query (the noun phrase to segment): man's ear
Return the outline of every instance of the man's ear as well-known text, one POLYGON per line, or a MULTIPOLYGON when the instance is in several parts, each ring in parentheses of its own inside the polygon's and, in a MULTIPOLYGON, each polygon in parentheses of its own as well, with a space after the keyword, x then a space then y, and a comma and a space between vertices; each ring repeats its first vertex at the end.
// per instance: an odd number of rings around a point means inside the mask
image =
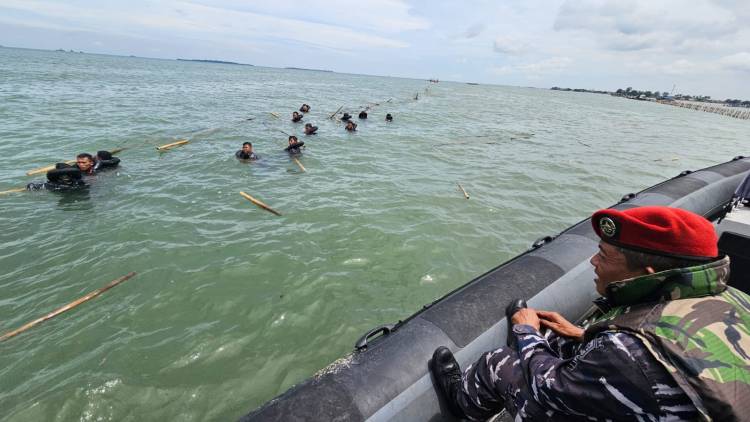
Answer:
POLYGON ((656 272, 653 267, 649 266, 645 267, 646 274, 652 274, 656 272))

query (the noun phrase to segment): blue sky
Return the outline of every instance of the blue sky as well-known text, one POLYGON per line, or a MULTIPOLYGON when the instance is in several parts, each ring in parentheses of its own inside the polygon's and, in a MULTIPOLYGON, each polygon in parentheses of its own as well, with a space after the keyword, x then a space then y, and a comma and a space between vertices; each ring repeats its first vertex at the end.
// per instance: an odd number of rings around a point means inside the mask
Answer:
POLYGON ((358 0, 250 1, 228 0, 98 1, 0 0, 0 45, 44 49, 71 49, 99 53, 164 58, 203 58, 243 62, 262 66, 318 68, 344 72, 540 87, 556 86, 613 90, 622 87, 663 91, 677 87, 675 93, 705 94, 718 98, 750 98, 750 0, 486 0, 459 2, 416 0, 358 0))

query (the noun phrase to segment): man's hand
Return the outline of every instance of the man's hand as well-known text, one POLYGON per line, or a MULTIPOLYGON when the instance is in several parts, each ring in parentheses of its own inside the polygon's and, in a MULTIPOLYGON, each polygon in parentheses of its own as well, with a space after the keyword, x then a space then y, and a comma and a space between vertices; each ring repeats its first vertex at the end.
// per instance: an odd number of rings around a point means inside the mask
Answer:
POLYGON ((579 342, 583 342, 584 330, 568 321, 557 312, 543 311, 540 310, 535 312, 540 321, 542 326, 547 327, 560 336, 573 339, 579 342))
POLYGON ((523 308, 519 310, 512 316, 511 321, 514 324, 521 324, 528 325, 534 328, 538 331, 540 330, 540 320, 535 310, 530 308, 523 308))

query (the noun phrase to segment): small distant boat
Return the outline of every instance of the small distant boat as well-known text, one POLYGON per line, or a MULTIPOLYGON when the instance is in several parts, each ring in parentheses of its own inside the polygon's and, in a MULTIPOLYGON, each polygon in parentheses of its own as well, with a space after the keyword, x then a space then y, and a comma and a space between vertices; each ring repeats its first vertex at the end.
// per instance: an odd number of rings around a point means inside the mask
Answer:
POLYGON ((469 82, 466 83, 469 85, 479 85, 479 83, 469 82))

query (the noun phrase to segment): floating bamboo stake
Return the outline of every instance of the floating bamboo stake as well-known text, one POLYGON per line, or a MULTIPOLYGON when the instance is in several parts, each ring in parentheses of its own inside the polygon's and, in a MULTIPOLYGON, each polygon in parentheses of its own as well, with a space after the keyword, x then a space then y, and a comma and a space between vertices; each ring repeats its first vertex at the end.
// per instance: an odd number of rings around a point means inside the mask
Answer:
POLYGON ((270 112, 269 114, 273 116, 273 117, 278 119, 279 118, 279 114, 275 112, 270 112))
POLYGON ((286 135, 287 136, 291 136, 291 135, 284 131, 279 129, 277 129, 278 131, 286 135))
POLYGON ((293 157, 293 160, 299 167, 303 172, 306 172, 306 170, 305 168, 299 160, 295 157, 293 157))
POLYGON ((157 147, 155 148, 159 151, 164 151, 172 148, 178 146, 184 145, 190 142, 187 140, 181 140, 176 142, 175 142, 157 147))
MULTIPOLYGON (((25 175, 30 176, 38 174, 45 173, 51 170, 55 169, 55 165, 52 165, 28 171, 25 175)), ((114 149, 110 152, 114 155, 126 149, 127 148, 119 148, 118 149, 114 149)), ((75 160, 68 160, 64 163, 71 165, 77 162, 75 160)))
POLYGON ((13 193, 26 191, 27 190, 24 186, 24 188, 17 188, 9 190, 4 191, 0 191, 0 195, 3 195, 13 193))
MULTIPOLYGON (((37 169, 31 170, 26 173, 27 176, 30 176, 38 174, 45 173, 51 170, 55 169, 55 165, 51 165, 43 167, 37 169)), ((63 162, 70 165, 76 163, 76 160, 66 160, 68 161, 63 162)))
POLYGON ((241 191, 240 194, 242 196, 257 206, 278 216, 281 216, 282 214, 264 203, 262 201, 258 200, 246 193, 241 191))
POLYGON ((337 113, 338 115, 338 113, 343 107, 343 105, 336 110, 336 112, 335 112, 329 116, 329 119, 333 119, 333 118, 337 113))
POLYGON ((4 341, 17 335, 39 324, 73 308, 89 300, 94 298, 108 290, 129 279, 135 276, 136 272, 131 272, 115 280, 103 287, 91 292, 84 296, 50 313, 45 316, 35 320, 15 330, 8 332, 0 337, 0 341, 4 341))
POLYGON ((468 193, 466 191, 462 186, 460 183, 457 183, 458 188, 460 189, 463 194, 466 200, 467 198, 467 201, 470 197, 468 193))

